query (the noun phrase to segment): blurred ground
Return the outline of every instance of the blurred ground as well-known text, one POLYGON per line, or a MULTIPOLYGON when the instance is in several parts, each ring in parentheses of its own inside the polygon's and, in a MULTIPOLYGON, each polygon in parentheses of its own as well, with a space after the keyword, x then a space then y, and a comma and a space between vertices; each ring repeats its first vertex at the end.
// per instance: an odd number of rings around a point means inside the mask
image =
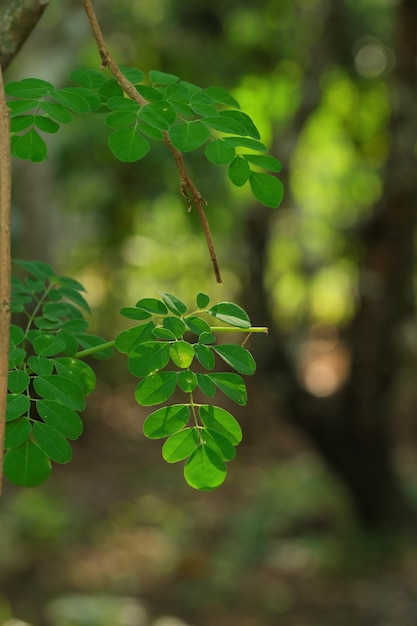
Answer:
MULTIPOLYGON (((236 460, 230 464, 226 485, 214 493, 197 493, 184 484, 180 465, 167 466, 160 457, 160 442, 144 441, 141 431, 143 409, 130 402, 131 387, 113 389, 102 382, 90 403, 85 435, 74 445, 74 459, 70 466, 55 466, 51 480, 43 487, 28 491, 7 486, 0 517, 0 619, 16 617, 34 626, 177 626, 183 623, 161 618, 174 615, 192 626, 351 626, 415 626, 417 615, 417 548, 408 537, 362 535, 356 527, 343 494, 317 458, 291 428, 268 417, 267 402, 259 398, 250 402, 250 411, 238 409, 246 437, 236 460)), ((415 457, 404 447, 399 457, 408 488, 412 494, 417 477, 415 457)))

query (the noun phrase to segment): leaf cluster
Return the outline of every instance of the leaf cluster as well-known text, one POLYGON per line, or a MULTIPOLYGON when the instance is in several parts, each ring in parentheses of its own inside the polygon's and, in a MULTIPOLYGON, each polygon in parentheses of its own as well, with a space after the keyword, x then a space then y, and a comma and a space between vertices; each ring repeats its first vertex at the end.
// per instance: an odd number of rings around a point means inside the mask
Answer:
POLYGON ((247 331, 250 327, 250 321, 245 311, 233 302, 222 302, 210 306, 209 297, 203 293, 198 294, 196 300, 197 309, 189 312, 183 301, 168 293, 161 293, 161 299, 147 298, 139 300, 134 307, 126 307, 120 312, 126 317, 141 323, 120 333, 115 340, 115 347, 120 351, 127 354, 129 371, 140 380, 135 391, 136 401, 143 406, 152 406, 166 403, 178 389, 187 395, 187 402, 173 404, 157 409, 146 418, 144 425, 144 434, 151 439, 167 438, 162 449, 163 458, 170 463, 185 460, 184 475, 188 484, 197 489, 214 489, 222 483, 226 476, 226 462, 235 458, 235 447, 241 440, 242 436, 239 424, 229 412, 219 407, 207 404, 207 397, 212 398, 219 390, 238 405, 245 405, 247 401, 246 387, 241 375, 252 375, 256 367, 254 359, 247 349, 238 344, 216 344, 215 332, 224 328, 211 326, 207 319, 213 318, 228 325, 226 330, 247 331), (217 357, 233 371, 222 372, 214 371, 217 357), (203 403, 194 401, 197 393, 205 399, 203 403))
POLYGON ((48 263, 38 262, 16 261, 16 266, 25 273, 23 278, 14 277, 12 283, 12 314, 22 314, 25 322, 22 326, 11 323, 5 441, 4 473, 11 482, 19 485, 34 486, 46 480, 51 471, 51 460, 61 464, 71 461, 72 452, 68 440, 76 440, 82 432, 83 426, 78 413, 85 408, 85 398, 94 390, 96 378, 92 368, 77 357, 77 350, 95 347, 96 358, 108 358, 112 352, 111 348, 99 349, 105 340, 86 332, 88 324, 82 312, 89 312, 88 304, 82 294, 84 290, 81 284, 71 278, 57 276, 48 263))
POLYGON ((265 154, 267 148, 260 140, 259 132, 249 115, 240 110, 239 102, 221 87, 203 88, 180 79, 176 76, 155 70, 150 71, 146 83, 143 72, 135 68, 122 68, 123 74, 135 87, 142 100, 142 104, 125 96, 116 80, 94 70, 76 69, 70 74, 77 86, 56 89, 47 81, 31 78, 9 83, 5 86, 6 94, 14 99, 8 101, 11 118, 12 152, 15 157, 39 162, 47 158, 47 146, 39 132, 56 133, 61 123, 70 123, 74 113, 83 114, 94 112, 104 114, 104 123, 110 129, 109 146, 115 157, 124 162, 133 162, 141 159, 150 151, 152 140, 168 140, 181 153, 191 152, 205 145, 205 156, 210 163, 227 167, 228 177, 233 184, 239 187, 248 183, 258 201, 270 207, 278 207, 283 195, 282 183, 272 174, 280 171, 281 165, 275 157, 265 154))

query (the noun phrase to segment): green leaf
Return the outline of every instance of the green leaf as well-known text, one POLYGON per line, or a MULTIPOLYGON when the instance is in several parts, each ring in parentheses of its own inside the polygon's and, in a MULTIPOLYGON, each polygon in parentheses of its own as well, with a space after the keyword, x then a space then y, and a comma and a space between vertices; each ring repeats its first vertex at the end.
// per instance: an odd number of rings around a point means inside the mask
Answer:
POLYGON ((188 117, 189 118, 195 118, 195 114, 193 110, 190 105, 184 102, 177 101, 172 99, 171 103, 172 105, 179 117, 183 119, 188 117))
POLYGON ((30 131, 16 138, 12 146, 12 150, 13 156, 22 159, 27 159, 33 162, 40 162, 46 160, 47 156, 47 147, 44 141, 34 129, 31 129, 30 131))
POLYGON ((205 293, 203 292, 199 292, 196 297, 196 303, 198 308, 201 309, 205 309, 208 305, 210 301, 210 297, 205 293))
POLYGON ((162 291, 161 295, 164 302, 167 307, 170 311, 176 315, 181 316, 185 314, 187 310, 187 307, 185 303, 174 295, 162 291))
POLYGON ((263 204, 268 207, 274 208, 278 207, 283 197, 283 186, 280 180, 273 176, 265 173, 251 172, 249 179, 250 186, 256 199, 263 204))
POLYGON ((250 138, 244 137, 238 137, 233 136, 229 137, 224 137, 224 141, 235 147, 240 147, 238 146, 244 147, 258 151, 262 152, 266 152, 267 150, 266 146, 259 141, 250 138))
POLYGON ((66 377, 52 374, 48 375, 37 376, 34 380, 33 384, 36 392, 42 399, 55 400, 74 410, 84 410, 85 404, 84 393, 79 383, 66 377))
POLYGON ((192 151, 204 144, 210 136, 209 130, 199 121, 194 121, 192 122, 182 122, 171 127, 169 131, 169 137, 174 147, 183 152, 187 152, 192 151))
POLYGON ((110 136, 108 143, 110 149, 116 157, 123 162, 134 162, 144 157, 148 152, 150 148, 149 142, 133 128, 115 130, 110 136))
POLYGON ((10 340, 17 346, 22 342, 25 336, 24 332, 23 331, 19 326, 12 324, 10 326, 10 340))
POLYGON ((85 299, 79 292, 79 290, 70 287, 62 286, 51 291, 49 295, 51 300, 55 302, 59 301, 63 298, 68 299, 75 303, 87 312, 91 312, 89 306, 85 299))
POLYGON ((202 118, 202 124, 203 123, 211 128, 226 134, 240 135, 245 136, 248 134, 244 126, 237 121, 233 119, 227 118, 223 116, 219 115, 219 116, 206 117, 202 118))
POLYGON ((50 374, 53 372, 53 362, 49 359, 42 356, 30 356, 28 360, 28 365, 31 370, 37 375, 50 374))
POLYGON ((211 448, 203 444, 196 449, 187 462, 184 468, 184 476, 187 483, 193 488, 201 490, 211 490, 217 488, 224 482, 226 475, 226 467, 224 461, 211 448))
POLYGON ((11 421, 21 416, 29 411, 30 405, 30 400, 27 395, 15 394, 7 394, 6 421, 11 421))
MULTIPOLYGON (((91 90, 86 88, 78 87, 69 87, 65 89, 65 96, 72 94, 77 98, 82 97, 87 102, 89 106, 91 111, 97 111, 101 106, 102 101, 99 95, 91 90)), ((83 111, 79 111, 80 113, 83 111)))
POLYGON ((224 89, 220 87, 213 86, 205 89, 205 93, 209 95, 212 99, 221 104, 235 108, 240 109, 240 105, 234 97, 224 89))
POLYGON ((192 345, 185 341, 180 340, 171 344, 170 349, 170 357, 174 364, 183 369, 188 368, 192 362, 194 357, 194 350, 192 345))
POLYGON ((8 480, 13 483, 20 486, 33 487, 38 485, 45 481, 49 476, 51 471, 51 464, 49 459, 41 449, 31 440, 27 440, 21 445, 8 451, 5 456, 4 461, 4 473, 8 480))
POLYGON ((30 437, 32 430, 32 426, 28 418, 24 417, 6 423, 5 438, 5 449, 9 449, 14 448, 19 446, 23 443, 30 437))
POLYGON ((67 438, 75 440, 82 434, 83 429, 83 425, 80 417, 73 409, 55 400, 37 400, 37 410, 40 417, 50 426, 67 438))
POLYGON ((123 97, 123 92, 116 80, 112 78, 112 79, 107 80, 99 90, 98 94, 105 103, 109 98, 114 97, 123 97))
POLYGON ((93 70, 82 68, 74 70, 70 73, 72 80, 80 85, 85 88, 90 89, 96 90, 101 88, 108 80, 104 74, 95 70, 93 70))
POLYGON ((167 315, 168 310, 164 303, 158 299, 150 298, 145 298, 138 301, 135 306, 140 309, 149 313, 159 315, 167 315))
POLYGON ((174 463, 188 458, 195 450, 198 445, 198 435, 195 427, 191 428, 186 428, 170 436, 164 444, 162 448, 162 455, 165 461, 169 463, 174 463))
POLYGON ((137 127, 138 131, 139 131, 152 139, 160 140, 163 138, 163 134, 161 130, 148 124, 143 122, 144 121, 139 120, 137 124, 137 127))
POLYGON ((250 328, 251 324, 247 313, 239 306, 230 302, 221 302, 209 308, 208 311, 212 316, 234 327, 246 328, 250 328))
POLYGON ((137 114, 141 108, 139 104, 133 100, 129 98, 125 97, 114 97, 108 99, 106 104, 110 110, 117 112, 122 112, 129 113, 133 112, 137 114))
POLYGON ((230 373, 214 373, 207 375, 210 379, 225 395, 238 404, 242 406, 246 405, 247 401, 247 393, 244 381, 238 374, 230 373))
POLYGON ((70 461, 72 457, 72 452, 71 447, 66 438, 60 433, 50 426, 42 422, 36 422, 33 426, 33 435, 36 442, 46 455, 57 463, 66 463, 70 461))
POLYGON ((252 375, 256 369, 256 363, 251 353, 242 346, 234 344, 224 344, 220 345, 217 345, 212 348, 227 364, 241 374, 246 375, 252 375))
POLYGON ((36 115, 34 118, 35 125, 44 132, 51 133, 55 133, 59 130, 60 126, 54 121, 46 116, 36 115))
POLYGON ((45 262, 37 261, 29 261, 13 259, 13 263, 24 269, 27 273, 31 274, 41 281, 44 281, 54 276, 54 271, 50 264, 45 262))
POLYGON ((128 353, 135 348, 138 344, 152 340, 153 338, 152 332, 155 327, 154 323, 152 321, 145 324, 139 325, 121 332, 115 339, 115 346, 121 353, 128 353))
MULTIPOLYGON (((88 349, 93 347, 97 347, 108 342, 101 337, 95 335, 87 334, 82 335, 77 335, 76 337, 80 345, 84 349, 88 349)), ((107 347, 100 350, 91 355, 94 359, 103 360, 107 359, 111 357, 113 353, 112 347, 107 347)))
POLYGON ((15 368, 19 366, 23 361, 26 356, 26 353, 24 349, 15 347, 12 343, 10 346, 9 359, 9 368, 15 368))
POLYGON ((26 129, 30 127, 34 124, 34 120, 35 116, 33 115, 22 115, 11 118, 10 125, 10 130, 12 133, 19 132, 26 129))
POLYGON ((186 329, 186 326, 183 320, 175 317, 168 317, 164 318, 163 323, 163 327, 168 330, 172 332, 175 336, 175 338, 180 339, 183 335, 186 329))
POLYGON ((177 372, 158 372, 160 373, 153 374, 143 379, 138 385, 135 392, 136 401, 143 406, 149 406, 165 402, 175 391, 177 380, 177 372))
POLYGON ((151 318, 152 314, 141 309, 134 307, 123 307, 120 312, 123 316, 129 319, 138 320, 145 320, 151 318))
POLYGON ((229 120, 233 120, 242 126, 245 132, 245 134, 256 140, 260 140, 260 135, 258 130, 250 117, 245 113, 241 111, 231 111, 228 110, 219 112, 221 116, 229 120))
POLYGON ((145 85, 139 84, 141 85, 136 85, 136 89, 145 100, 150 101, 154 101, 163 100, 164 96, 162 92, 152 87, 145 85))
POLYGON ((26 372, 22 370, 13 370, 8 373, 8 387, 9 391, 13 394, 20 394, 24 392, 28 387, 30 382, 30 378, 26 372))
POLYGON ((275 157, 268 155, 261 155, 243 154, 242 156, 250 163, 254 165, 262 168, 269 171, 274 172, 279 172, 281 169, 281 164, 275 157))
POLYGON ((67 108, 79 114, 84 114, 90 112, 91 109, 89 101, 83 96, 79 94, 71 88, 65 88, 57 90, 53 89, 50 94, 51 98, 58 102, 67 108))
POLYGON ((156 338, 161 339, 167 341, 174 341, 177 339, 176 338, 175 334, 171 331, 160 326, 158 326, 152 330, 152 335, 156 338))
POLYGON ((215 359, 214 354, 211 349, 207 346, 202 344, 195 344, 194 347, 195 354, 200 364, 205 368, 209 370, 213 370, 215 363, 215 359))
POLYGON ((202 392, 209 397, 213 397, 216 393, 216 389, 214 384, 210 378, 208 374, 196 373, 198 385, 202 392))
POLYGON ((122 73, 128 80, 134 84, 139 83, 143 80, 144 76, 143 72, 140 70, 136 68, 132 67, 127 67, 121 66, 120 69, 122 73))
POLYGON ((201 344, 210 344, 215 343, 216 339, 216 337, 210 332, 202 332, 198 338, 198 342, 201 344))
POLYGON ((243 186, 248 180, 250 176, 251 172, 249 164, 243 157, 237 156, 230 164, 228 170, 228 177, 233 184, 237 186, 243 186))
POLYGON ((186 393, 190 393, 194 391, 198 384, 197 377, 195 373, 189 370, 183 370, 178 373, 178 380, 177 380, 179 388, 186 393))
POLYGON ((225 437, 221 434, 214 430, 212 430, 205 428, 201 430, 201 435, 206 446, 215 452, 219 457, 225 461, 229 461, 233 460, 236 456, 236 451, 230 440, 225 437))
POLYGON ((171 105, 166 101, 158 101, 144 106, 140 111, 139 118, 146 123, 161 130, 168 130, 175 120, 177 116, 175 111, 171 105))
POLYGON ((219 407, 210 405, 200 405, 199 410, 199 414, 202 424, 212 431, 216 431, 225 437, 234 445, 238 445, 242 439, 242 431, 240 426, 236 419, 227 411, 219 407))
POLYGON ((214 116, 218 115, 217 107, 214 100, 206 93, 198 92, 192 96, 190 101, 190 105, 194 112, 202 116, 214 116))
POLYGON ((153 439, 167 437, 180 430, 188 423, 190 415, 190 409, 188 405, 184 404, 178 404, 158 409, 149 415, 146 419, 143 426, 143 431, 146 437, 153 439))
POLYGON ((137 114, 133 112, 127 112, 129 113, 121 112, 113 112, 106 116, 104 121, 106 126, 112 128, 125 128, 131 126, 135 124, 137 120, 137 114))
POLYGON ((65 347, 65 342, 58 338, 54 334, 42 333, 35 338, 33 342, 33 347, 36 354, 40 356, 48 357, 53 356, 63 351, 65 347))
POLYGON ((235 148, 223 140, 217 139, 208 144, 205 149, 205 155, 208 160, 214 164, 219 165, 225 165, 230 163, 235 157, 235 148))
POLYGON ((21 114, 26 112, 31 111, 35 108, 37 108, 39 104, 37 100, 29 99, 31 100, 24 100, 8 101, 7 104, 10 110, 10 117, 21 114))
POLYGON ((47 114, 59 122, 64 123, 68 123, 72 121, 73 117, 72 113, 61 105, 59 104, 49 102, 41 101, 39 104, 40 109, 41 109, 47 114))
POLYGON ((210 333, 210 325, 206 321, 199 317, 195 316, 189 316, 184 318, 184 322, 189 331, 194 334, 199 335, 203 332, 210 333))
POLYGON ((154 85, 169 85, 175 83, 179 81, 179 77, 178 76, 163 72, 156 70, 150 70, 149 73, 149 77, 151 81, 154 85))
POLYGON ((187 87, 182 84, 172 83, 167 87, 166 94, 167 99, 176 101, 189 102, 190 98, 190 91, 187 87))
POLYGON ((5 85, 5 91, 7 95, 19 98, 41 98, 47 95, 54 87, 48 82, 40 79, 32 78, 27 78, 19 81, 10 82, 5 85))
POLYGON ((138 344, 134 349, 129 352, 128 363, 128 368, 131 373, 138 377, 143 377, 154 373, 164 368, 168 363, 170 356, 170 347, 168 343, 156 341, 150 341, 138 344))
POLYGON ((70 357, 61 357, 54 360, 55 367, 59 376, 64 376, 77 382, 81 387, 85 396, 89 395, 94 391, 96 383, 96 376, 94 370, 86 363, 82 360, 70 357))

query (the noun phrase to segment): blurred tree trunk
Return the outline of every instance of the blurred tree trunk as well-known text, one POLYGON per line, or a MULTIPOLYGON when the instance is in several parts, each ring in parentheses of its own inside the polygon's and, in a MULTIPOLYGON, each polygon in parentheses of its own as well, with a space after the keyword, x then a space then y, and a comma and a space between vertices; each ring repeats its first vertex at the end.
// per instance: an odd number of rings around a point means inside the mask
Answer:
MULTIPOLYGON (((398 40, 396 54, 396 66, 392 87, 393 96, 391 130, 392 141, 384 179, 384 192, 372 218, 358 235, 363 255, 360 268, 360 304, 345 336, 352 356, 351 374, 343 389, 330 397, 318 398, 305 391, 298 381, 293 363, 285 351, 284 340, 275 329, 263 347, 265 353, 259 355, 259 369, 268 378, 285 405, 284 409, 295 424, 307 433, 332 470, 341 480, 349 492, 361 522, 371 528, 403 528, 414 524, 414 514, 402 491, 392 463, 392 392, 400 359, 399 330, 414 308, 413 278, 415 265, 414 249, 417 203, 417 172, 415 150, 417 131, 417 93, 416 70, 417 46, 417 3, 413 0, 403 0, 398 7, 398 40)), ((267 302, 267 295, 264 291, 263 280, 270 217, 267 211, 257 209, 249 216, 247 237, 251 256, 250 301, 258 303, 267 302)), ((265 319, 265 312, 254 311, 254 319, 265 319)))

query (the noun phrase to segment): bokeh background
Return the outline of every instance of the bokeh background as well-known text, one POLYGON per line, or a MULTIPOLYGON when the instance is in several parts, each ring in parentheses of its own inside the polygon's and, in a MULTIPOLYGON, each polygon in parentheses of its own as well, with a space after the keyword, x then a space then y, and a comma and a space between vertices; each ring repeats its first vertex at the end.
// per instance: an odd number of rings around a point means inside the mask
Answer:
MULTIPOLYGON (((415 540, 417 493, 417 328, 415 314, 415 255, 417 99, 417 3, 411 0, 147 0, 102 0, 96 7, 108 45, 119 64, 166 71, 203 86, 218 85, 230 90, 255 121, 268 148, 283 163, 284 201, 277 211, 258 206, 248 190, 232 188, 223 170, 207 164, 201 151, 185 159, 205 200, 225 284, 217 287, 197 216, 187 211, 178 188, 178 172, 164 145, 156 145, 142 162, 124 165, 114 159, 107 147, 107 131, 98 115, 81 117, 49 139, 50 159, 42 164, 14 163, 13 244, 15 257, 45 260, 84 283, 92 310, 91 331, 109 339, 125 327, 118 309, 167 290, 192 303, 197 291, 207 291, 214 301, 233 299, 249 311, 253 324, 270 326, 269 335, 249 339, 259 369, 248 382, 249 400, 246 408, 229 407, 242 424, 244 440, 223 487, 212 493, 197 493, 185 485, 180 466, 167 466, 160 457, 160 442, 145 441, 141 430, 146 411, 134 403, 135 384, 121 355, 97 365, 98 384, 85 413, 85 434, 75 444, 72 464, 55 467, 47 484, 29 491, 6 485, 0 509, 0 624, 39 626, 331 626, 415 626, 417 619, 417 553, 415 540)), ((6 80, 39 76, 61 87, 70 84, 69 72, 76 67, 99 68, 99 58, 81 5, 53 0, 7 73, 6 80)))

